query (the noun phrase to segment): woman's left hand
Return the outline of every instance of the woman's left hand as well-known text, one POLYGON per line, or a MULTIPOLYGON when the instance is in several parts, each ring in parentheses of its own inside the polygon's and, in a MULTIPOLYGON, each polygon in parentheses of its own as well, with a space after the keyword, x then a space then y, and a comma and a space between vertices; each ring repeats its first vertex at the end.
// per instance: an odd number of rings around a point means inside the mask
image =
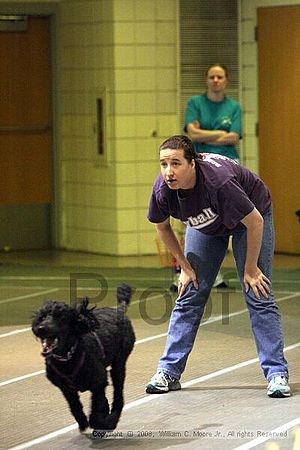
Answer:
POLYGON ((270 281, 263 273, 257 266, 256 268, 252 270, 247 270, 245 267, 244 279, 244 283, 246 291, 247 293, 251 287, 256 297, 259 301, 260 299, 260 294, 261 294, 266 298, 268 298, 268 294, 270 293, 270 281))

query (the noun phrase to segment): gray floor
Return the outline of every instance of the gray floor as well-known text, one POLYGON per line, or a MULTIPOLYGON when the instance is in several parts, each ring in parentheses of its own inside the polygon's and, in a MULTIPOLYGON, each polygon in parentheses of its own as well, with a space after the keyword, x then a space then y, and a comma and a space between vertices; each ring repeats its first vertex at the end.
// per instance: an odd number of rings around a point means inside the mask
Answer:
MULTIPOLYGON (((30 253, 1 254, 0 275, 0 331, 1 449, 99 449, 134 449, 138 447, 150 449, 224 449, 228 450, 265 449, 275 442, 273 449, 293 449, 294 432, 300 427, 300 329, 299 325, 300 307, 300 257, 276 256, 274 263, 274 285, 283 319, 285 335, 285 355, 289 362, 292 397, 288 399, 271 399, 266 396, 266 384, 259 366, 243 298, 240 291, 230 255, 226 259, 223 269, 230 284, 230 290, 213 290, 202 325, 182 379, 183 391, 155 396, 144 394, 144 387, 156 368, 157 361, 163 350, 168 326, 168 317, 172 301, 168 289, 172 276, 168 271, 156 270, 157 262, 154 258, 115 258, 64 252, 38 252, 30 253), (135 348, 128 361, 125 391, 126 405, 116 431, 105 439, 79 434, 64 399, 58 390, 45 379, 44 363, 40 353, 40 345, 30 332, 30 315, 47 297, 70 301, 70 274, 77 274, 78 292, 96 299, 99 292, 97 274, 106 279, 108 284, 107 297, 100 304, 114 304, 114 291, 118 281, 126 281, 137 287, 129 311, 137 336, 135 348), (145 305, 145 291, 148 298, 145 305)), ((89 396, 86 392, 81 398, 88 411, 89 396)))

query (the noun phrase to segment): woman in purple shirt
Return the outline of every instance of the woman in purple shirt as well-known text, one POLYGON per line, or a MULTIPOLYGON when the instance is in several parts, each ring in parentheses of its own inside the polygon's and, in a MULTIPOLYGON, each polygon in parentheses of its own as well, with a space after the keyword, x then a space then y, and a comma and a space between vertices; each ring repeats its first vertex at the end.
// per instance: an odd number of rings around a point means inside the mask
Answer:
POLYGON ((156 225, 158 234, 176 259, 181 268, 181 273, 179 278, 178 297, 170 319, 170 324, 164 353, 160 359, 157 372, 146 387, 146 393, 160 393, 182 389, 179 380, 185 368, 188 356, 192 348, 211 289, 227 249, 229 236, 232 235, 233 254, 249 312, 254 337, 261 366, 268 383, 267 394, 271 397, 290 397, 290 389, 288 385, 288 366, 283 354, 283 338, 280 315, 271 286, 272 259, 274 250, 274 236, 271 199, 269 190, 259 177, 233 160, 217 154, 196 154, 192 142, 187 136, 173 136, 161 144, 160 151, 161 173, 156 180, 151 195, 148 213, 148 219, 156 225), (176 218, 187 224, 184 254, 170 224, 170 217, 176 218))

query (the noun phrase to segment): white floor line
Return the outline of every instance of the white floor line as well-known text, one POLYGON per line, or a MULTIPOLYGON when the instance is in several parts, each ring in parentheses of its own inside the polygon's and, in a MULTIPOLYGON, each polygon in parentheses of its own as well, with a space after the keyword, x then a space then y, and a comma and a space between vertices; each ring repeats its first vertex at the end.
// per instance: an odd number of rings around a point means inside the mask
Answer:
MULTIPOLYGON (((247 309, 243 309, 231 314, 227 316, 221 315, 213 317, 202 323, 201 326, 203 326, 206 324, 218 321, 222 319, 227 318, 233 317, 247 312, 247 309)), ((26 327, 26 328, 14 330, 3 334, 0 334, 0 338, 8 337, 17 334, 30 331, 31 329, 30 327, 26 327)), ((142 339, 135 344, 154 340, 167 335, 167 333, 161 334, 142 339)), ((277 298, 277 302, 278 302, 299 296, 300 294, 299 292, 296 292, 278 299, 277 298)), ((161 298, 161 294, 153 296, 146 299, 147 301, 151 300, 155 300, 161 298)), ((289 292, 284 291, 280 291, 276 294, 285 294, 289 292)), ((140 302, 142 300, 137 300, 130 303, 135 304, 140 302)), ((35 294, 28 295, 29 298, 32 295, 38 295, 43 293, 35 294)), ((241 292, 240 290, 235 292, 241 292)))
MULTIPOLYGON (((60 276, 53 276, 0 276, 0 280, 25 281, 48 281, 46 280, 52 281, 59 280, 61 281, 70 280, 70 276, 60 276)), ((300 280, 293 280, 281 279, 275 278, 277 279, 272 280, 272 284, 284 283, 289 285, 290 284, 299 284, 300 280)), ((126 280, 130 281, 131 280, 136 280, 136 279, 144 281, 149 281, 149 277, 131 276, 127 276, 126 280)), ((167 277, 162 275, 153 278, 153 282, 165 280, 167 281, 167 277)), ((230 282, 236 282, 240 283, 239 278, 235 277, 233 278, 228 278, 227 281, 230 282)), ((109 276, 108 278, 111 280, 120 280, 120 276, 109 276)), ((95 272, 80 272, 80 274, 93 274, 93 273, 97 274, 97 268, 95 268, 95 272)), ((170 282, 172 282, 172 276, 170 276, 170 282)), ((101 272, 98 274, 102 275, 101 272)), ((79 279, 84 279, 83 277, 79 279)))
POLYGON ((13 297, 0 300, 0 304, 1 304, 18 301, 24 299, 43 295, 58 291, 60 289, 58 288, 53 288, 44 291, 40 291, 36 293, 33 293, 21 296, 13 297))
MULTIPOLYGON (((54 288, 52 284, 52 286, 48 285, 38 286, 40 285, 17 286, 7 285, 2 285, 0 284, 1 289, 15 289, 13 290, 29 289, 33 290, 34 289, 41 289, 41 290, 54 288)), ((99 287, 77 287, 77 290, 98 291, 99 291, 99 287)), ((70 286, 68 285, 64 285, 66 286, 60 286, 56 288, 61 291, 70 290, 70 286)), ((109 287, 107 290, 111 292, 112 291, 116 291, 116 288, 109 287)))
MULTIPOLYGON (((0 300, 0 304, 9 303, 11 300, 12 302, 28 298, 42 295, 57 291, 68 290, 70 290, 70 287, 60 287, 54 288, 48 287, 47 290, 42 291, 42 290, 36 293, 32 293, 21 296, 7 298, 0 300)), ((99 288, 85 287, 78 287, 77 290, 97 291, 98 289, 99 288)), ((144 300, 148 300, 154 298, 152 297, 158 298, 162 298, 163 294, 161 293, 157 295, 151 295, 144 300)), ((116 292, 116 288, 108 288, 107 291, 110 292, 116 292)), ((34 289, 42 289, 42 287, 36 287, 32 286, 27 288, 34 289)), ((137 301, 133 301, 129 304, 135 304, 140 302, 142 300, 135 300, 137 301)), ((91 303, 93 302, 93 298, 91 298, 91 303)))
MULTIPOLYGON (((45 370, 35 372, 31 373, 21 376, 6 380, 7 381, 0 382, 0 388, 7 385, 12 384, 16 382, 22 381, 26 379, 40 375, 46 372, 45 371, 45 370)), ((142 339, 135 342, 135 345, 141 344, 149 341, 163 337, 167 335, 167 333, 163 333, 158 335, 147 337, 149 338, 142 339)), ((29 329, 20 330, 16 330, 16 332, 19 332, 31 330, 31 328, 27 328, 29 329)), ((5 335, 1 335, 0 337, 5 337, 5 335)))
MULTIPOLYGON (((239 369, 258 362, 258 358, 254 358, 243 362, 211 373, 201 377, 194 379, 182 384, 183 388, 189 387, 202 382, 225 374, 239 369)), ((58 430, 14 447, 7 449, 10 450, 24 450, 52 439, 69 432, 77 429, 78 427, 77 423, 71 425, 58 430)), ((161 399, 164 397, 160 394, 153 395, 149 395, 137 400, 131 402, 124 406, 124 411, 125 411, 144 404, 159 398, 161 399)), ((285 348, 286 352, 290 350, 294 349, 300 346, 300 342, 299 342, 285 348)), ((260 442, 250 447, 239 447, 233 450, 246 450, 246 448, 252 448, 260 443, 260 442)), ((291 422, 288 423, 281 426, 282 427, 289 425, 290 428, 295 425, 290 426, 291 422)), ((299 419, 295 419, 296 421, 299 419)))
MULTIPOLYGON (((182 388, 186 388, 205 381, 212 378, 234 371, 255 363, 260 361, 257 357, 252 359, 248 360, 226 368, 220 370, 212 373, 212 374, 205 375, 195 379, 189 381, 182 384, 182 388)), ((293 344, 284 348, 285 353, 286 352, 294 349, 300 347, 300 342, 293 344)))
POLYGON ((56 431, 40 437, 40 438, 35 439, 26 443, 18 445, 6 450, 24 450, 45 442, 49 440, 72 431, 78 428, 78 424, 73 424, 71 425, 56 431))
MULTIPOLYGON (((10 379, 0 383, 0 388, 6 385, 21 381, 44 373, 44 370, 35 372, 18 377, 10 379)), ((144 343, 161 338, 167 336, 167 332, 152 336, 135 341, 135 345, 138 345, 144 343)), ((224 317, 223 315, 219 315, 211 318, 205 322, 201 323, 201 327, 222 320, 224 317)), ((6 335, 10 335, 20 333, 24 331, 28 331, 32 328, 25 328, 27 329, 17 330, 13 331, 0 336, 1 337, 6 337, 6 335)), ((230 314, 225 317, 230 318, 247 312, 247 309, 243 309, 230 314)), ((292 294, 282 298, 276 301, 281 301, 289 299, 294 297, 299 294, 292 294)))
MULTIPOLYGON (((300 284, 300 280, 296 280, 278 279, 277 278, 274 280, 272 280, 272 285, 280 283, 284 284, 300 284)), ((225 280, 229 282, 240 282, 239 278, 229 278, 225 280)))
POLYGON ((135 345, 141 344, 154 340, 167 336, 167 332, 159 334, 158 335, 150 336, 146 338, 141 339, 135 342, 135 345))
POLYGON ((45 373, 45 371, 44 369, 39 371, 31 373, 21 376, 10 379, 0 383, 0 387, 1 387, 17 382, 22 381, 26 379, 31 378, 35 376, 40 375, 45 373))
MULTIPOLYGON (((70 280, 70 276, 0 276, 0 280, 27 281, 35 281, 40 280, 45 281, 49 280, 53 281, 58 280, 70 280)), ((149 281, 149 277, 142 277, 138 276, 126 276, 126 280, 137 280, 149 281)), ((168 281, 166 277, 161 275, 153 278, 153 282, 158 281, 164 280, 168 281)), ((112 276, 108 275, 109 280, 120 280, 120 276, 112 276)), ((93 274, 97 275, 96 268, 94 272, 77 272, 81 274, 79 275, 85 274, 90 275, 88 274, 93 274)), ((80 276, 79 280, 84 280, 86 278, 81 277, 80 276)), ((170 281, 172 281, 172 277, 170 275, 170 281)), ((98 275, 102 275, 100 271, 98 275)), ((73 271, 69 273, 74 273, 73 271)))
MULTIPOLYGON (((234 450, 248 450, 253 448, 269 440, 274 438, 270 437, 260 437, 233 449, 234 450)), ((272 436, 272 433, 279 433, 284 432, 295 427, 300 424, 300 417, 297 418, 278 427, 274 429, 269 432, 270 436, 272 436)))
POLYGON ((40 289, 43 290, 53 288, 53 286, 48 286, 44 284, 43 286, 34 285, 30 285, 26 286, 22 285, 18 286, 19 285, 13 285, 13 287, 10 283, 10 285, 0 284, 1 290, 6 289, 13 290, 11 289, 18 290, 40 289))
MULTIPOLYGON (((13 330, 10 332, 0 334, 0 338, 8 337, 13 336, 20 333, 31 331, 31 327, 27 327, 25 328, 13 330)), ((52 291, 50 290, 51 291, 46 291, 33 294, 28 294, 28 296, 18 298, 20 299, 29 297, 34 296, 43 295, 44 293, 48 293, 52 291)), ((145 300, 149 301, 150 300, 156 300, 162 297, 162 295, 160 294, 158 295, 153 295, 145 300)), ((130 303, 131 305, 139 303, 142 300, 135 300, 137 301, 133 301, 130 303)), ((10 299, 4 299, 8 301, 10 299)), ((56 289, 59 290, 59 288, 56 289)))
POLYGON ((0 276, 0 280, 18 280, 22 281, 27 280, 69 280, 70 278, 71 277, 61 276, 0 276))
POLYGON ((13 336, 17 334, 19 334, 25 332, 31 331, 31 328, 30 327, 19 329, 17 329, 6 333, 0 334, 0 338, 3 338, 13 336))

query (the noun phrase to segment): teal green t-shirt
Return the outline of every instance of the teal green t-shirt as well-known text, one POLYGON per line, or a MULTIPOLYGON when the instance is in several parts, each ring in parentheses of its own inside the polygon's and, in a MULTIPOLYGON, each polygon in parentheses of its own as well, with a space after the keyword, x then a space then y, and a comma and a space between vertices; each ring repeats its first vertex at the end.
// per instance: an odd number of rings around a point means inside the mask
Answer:
MULTIPOLYGON (((194 122, 196 119, 200 124, 201 128, 207 130, 223 130, 229 132, 237 132, 242 138, 242 118, 241 109, 239 103, 229 98, 225 97, 223 101, 219 102, 214 102, 208 99, 207 94, 192 96, 188 101, 185 114, 185 131, 188 124, 194 122)), ((233 159, 238 159, 238 154, 235 145, 226 145, 214 146, 204 143, 193 142, 195 148, 197 152, 214 153, 223 155, 233 159)))

